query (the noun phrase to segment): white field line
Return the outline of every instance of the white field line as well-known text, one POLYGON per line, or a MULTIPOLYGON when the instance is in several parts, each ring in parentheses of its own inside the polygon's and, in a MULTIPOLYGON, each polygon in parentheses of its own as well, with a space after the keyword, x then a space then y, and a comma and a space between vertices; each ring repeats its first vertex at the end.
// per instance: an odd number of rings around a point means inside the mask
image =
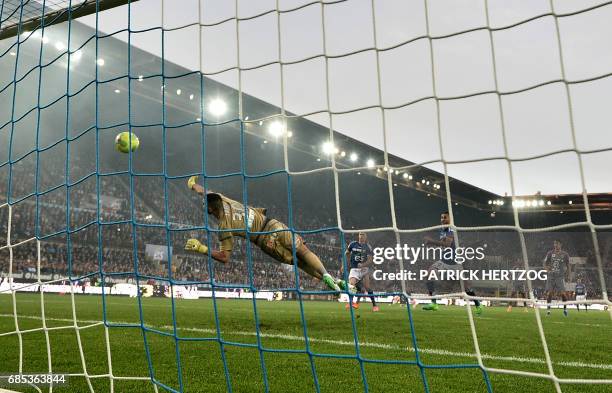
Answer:
MULTIPOLYGON (((482 358, 491 360, 537 364, 546 364, 545 359, 537 358, 513 356, 501 356, 482 353, 482 358)), ((442 349, 424 348, 419 346, 419 353, 443 356, 456 357, 463 357, 476 358, 476 353, 450 351, 442 349)), ((606 370, 612 370, 612 364, 592 363, 587 363, 575 361, 570 362, 566 361, 557 361, 552 364, 565 367, 588 368, 606 370)), ((360 341, 358 346, 381 349, 416 351, 411 347, 405 347, 400 345, 360 341)), ((310 342, 320 343, 334 345, 355 347, 355 341, 338 340, 309 337, 310 342)), ((304 337, 301 336, 262 332, 259 337, 278 339, 292 341, 304 342, 304 337)), ((206 333, 216 335, 216 329, 185 327, 177 327, 178 330, 206 333)), ((224 332, 223 335, 250 336, 256 336, 257 333, 253 331, 237 331, 235 332, 224 332)), ((45 321, 67 322, 74 324, 75 320, 67 318, 53 318, 47 317, 45 321)), ((25 315, 18 315, 19 318, 38 320, 42 320, 41 316, 25 315)), ((88 320, 77 320, 77 324, 92 324, 99 323, 102 321, 88 320)), ((167 325, 157 327, 151 326, 147 327, 168 330, 173 330, 173 326, 167 325)), ((0 317, 9 318, 14 318, 13 314, 0 314, 0 317)), ((134 322, 116 321, 111 322, 113 323, 126 324, 134 322)))

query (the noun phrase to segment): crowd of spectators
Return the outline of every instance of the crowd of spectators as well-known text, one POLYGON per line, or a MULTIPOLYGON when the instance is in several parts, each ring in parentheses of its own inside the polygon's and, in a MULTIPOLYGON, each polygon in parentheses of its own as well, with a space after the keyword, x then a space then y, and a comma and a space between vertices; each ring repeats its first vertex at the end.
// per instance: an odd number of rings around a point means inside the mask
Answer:
MULTIPOLYGON (((171 275, 174 280, 207 282, 213 274, 216 283, 231 285, 253 285, 259 289, 291 288, 296 286, 294 267, 277 263, 254 246, 250 246, 251 259, 247 257, 247 242, 238 238, 229 264, 212 263, 205 257, 185 253, 182 248, 186 238, 195 237, 206 240, 207 232, 200 228, 205 224, 201 200, 184 186, 184 181, 151 177, 141 177, 131 181, 128 175, 99 177, 86 178, 66 191, 65 185, 47 194, 25 198, 12 205, 10 234, 13 254, 11 267, 14 274, 36 272, 38 259, 35 237, 41 238, 40 273, 74 277, 104 273, 132 275, 137 271, 140 275, 165 279, 171 275), (171 262, 151 259, 145 252, 146 244, 166 246, 172 246, 171 262)), ((301 232, 310 249, 318 255, 331 274, 339 275, 345 245, 355 235, 342 235, 336 228, 335 207, 320 207, 312 211, 294 209, 291 213, 293 228, 301 232)), ((583 258, 573 269, 573 279, 581 278, 594 294, 601 290, 598 267, 590 232, 529 232, 525 236, 530 267, 539 267, 554 239, 561 240, 570 256, 583 258)), ((462 245, 483 245, 492 264, 500 268, 509 267, 522 263, 523 257, 518 236, 515 232, 494 232, 481 231, 459 233, 462 245)), ((604 275, 608 281, 612 270, 612 238, 605 232, 598 237, 604 275)), ((289 210, 287 204, 279 203, 272 197, 266 207, 270 216, 289 223, 289 210)), ((33 180, 17 181, 15 174, 11 184, 12 201, 28 195, 32 190, 33 180)), ((394 232, 372 233, 370 241, 376 247, 394 246, 398 240, 394 232)), ((6 244, 9 220, 7 206, 0 208, 0 244, 6 244)), ((400 291, 401 282, 378 281, 374 283, 376 291, 400 291)), ((299 280, 301 288, 312 289, 321 288, 318 282, 300 271, 299 280)), ((0 205, 6 200, 8 179, 5 171, 0 171, 0 205)), ((8 248, 0 251, 0 272, 5 275, 9 269, 8 248)), ((375 267, 389 272, 398 271, 397 260, 375 267)), ((423 282, 408 282, 409 291, 423 291, 423 282)), ((417 244, 425 234, 417 234, 410 242, 417 244)), ((210 234, 212 242, 216 241, 216 234, 210 234)))

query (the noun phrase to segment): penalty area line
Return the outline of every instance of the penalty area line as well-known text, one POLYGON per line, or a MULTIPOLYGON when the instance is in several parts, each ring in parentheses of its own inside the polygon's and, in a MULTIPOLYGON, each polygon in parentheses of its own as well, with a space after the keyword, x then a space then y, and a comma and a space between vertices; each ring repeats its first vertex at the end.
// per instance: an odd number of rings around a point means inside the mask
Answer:
MULTIPOLYGON (((490 360, 537 364, 546 364, 546 360, 541 358, 510 356, 504 356, 482 353, 481 358, 490 360)), ((612 370, 612 364, 592 363, 588 363, 576 361, 554 361, 553 365, 565 367, 584 368, 588 368, 606 370, 612 370)), ((426 348, 420 347, 419 352, 421 353, 440 356, 477 358, 475 353, 444 350, 445 349, 426 348)), ((407 350, 414 353, 415 348, 391 344, 362 341, 359 343, 360 347, 364 347, 393 350, 407 350)), ((303 336, 273 333, 260 332, 259 336, 265 338, 302 342, 306 341, 303 336)), ((310 342, 342 346, 356 346, 354 341, 309 337, 310 342)), ((177 327, 177 330, 212 334, 216 334, 216 329, 189 327, 177 327)), ((253 337, 258 334, 253 331, 235 331, 233 332, 222 332, 223 335, 246 336, 253 337)), ((75 319, 46 317, 45 321, 66 322, 74 324, 75 319)), ((22 318, 36 320, 42 320, 42 317, 33 315, 18 315, 18 318, 22 318)), ((174 327, 170 325, 156 326, 148 325, 148 327, 173 331, 174 327)), ((77 324, 86 324, 99 323, 102 321, 90 320, 76 320, 77 324)), ((109 321, 113 323, 121 324, 136 323, 138 322, 114 321, 109 321)), ((14 314, 0 314, 0 317, 9 318, 14 318, 14 314)))

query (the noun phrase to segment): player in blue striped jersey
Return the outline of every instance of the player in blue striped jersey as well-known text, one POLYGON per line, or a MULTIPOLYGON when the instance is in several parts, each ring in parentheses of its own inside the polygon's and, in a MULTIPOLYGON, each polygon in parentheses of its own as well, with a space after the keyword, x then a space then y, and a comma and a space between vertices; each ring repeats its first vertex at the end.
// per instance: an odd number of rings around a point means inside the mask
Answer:
MULTIPOLYGON (((365 232, 359 232, 357 241, 352 241, 348 246, 345 253, 350 270, 349 271, 349 285, 358 288, 358 292, 367 292, 372 302, 374 312, 379 311, 373 292, 370 285, 369 272, 369 267, 372 263, 373 257, 373 252, 372 248, 367 241, 367 236, 365 232)), ((358 308, 358 301, 359 297, 358 295, 355 302, 353 305, 354 308, 358 308)))
MULTIPOLYGON (((426 246, 449 248, 453 250, 451 253, 442 252, 442 260, 434 262, 428 270, 461 270, 463 265, 455 263, 455 248, 456 248, 454 231, 450 226, 450 216, 448 210, 440 214, 440 223, 445 226, 440 229, 438 239, 429 237, 425 237, 424 241, 426 246)), ((435 294, 436 281, 427 281, 426 284, 430 297, 435 294)), ((437 311, 439 306, 434 298, 431 303, 423 308, 423 310, 432 311, 437 311)), ((481 315, 483 310, 480 301, 474 299, 476 314, 481 315)), ((475 292, 470 288, 467 287, 467 282, 466 285, 465 293, 471 296, 475 296, 475 292)))
MULTIPOLYGON (((583 280, 579 278, 577 281, 574 291, 575 296, 575 300, 580 301, 585 301, 587 297, 587 293, 586 286, 582 281, 583 280)), ((585 311, 588 311, 588 304, 585 303, 584 306, 585 307, 585 311)), ((580 304, 576 304, 577 309, 579 312, 580 308, 580 304)))

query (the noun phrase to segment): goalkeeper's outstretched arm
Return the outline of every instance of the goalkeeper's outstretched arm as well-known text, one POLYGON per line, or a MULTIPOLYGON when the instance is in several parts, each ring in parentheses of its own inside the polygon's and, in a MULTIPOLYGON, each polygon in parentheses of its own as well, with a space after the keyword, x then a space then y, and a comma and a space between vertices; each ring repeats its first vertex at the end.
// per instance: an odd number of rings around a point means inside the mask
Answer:
MULTIPOLYGON (((206 255, 210 253, 211 257, 216 260, 223 263, 228 263, 231 255, 231 251, 223 250, 209 250, 209 248, 198 240, 194 238, 188 240, 185 246, 185 251, 191 251, 200 253, 206 255)), ((201 195, 205 195, 205 188, 197 183, 198 176, 191 176, 188 180, 187 184, 188 188, 201 195)))
POLYGON ((201 195, 205 195, 205 191, 204 187, 198 184, 197 183, 198 176, 191 176, 188 180, 187 184, 188 188, 201 195))
MULTIPOLYGON (((200 253, 205 255, 209 254, 209 249, 206 245, 202 244, 199 240, 193 238, 188 240, 185 246, 185 250, 200 253)), ((223 263, 229 263, 231 253, 229 251, 217 250, 211 250, 210 253, 211 257, 216 260, 223 263)))

